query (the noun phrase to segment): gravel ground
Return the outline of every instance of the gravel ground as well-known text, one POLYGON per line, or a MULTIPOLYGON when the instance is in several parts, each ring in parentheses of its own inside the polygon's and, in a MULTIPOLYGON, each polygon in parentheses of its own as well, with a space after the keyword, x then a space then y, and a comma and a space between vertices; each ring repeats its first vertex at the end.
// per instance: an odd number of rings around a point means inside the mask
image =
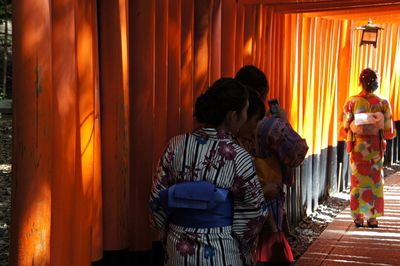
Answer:
MULTIPOLYGON (((10 208, 11 184, 11 156, 12 134, 12 123, 11 116, 2 115, 0 118, 0 266, 8 265, 9 247, 10 208)), ((292 231, 293 236, 288 239, 294 253, 295 259, 299 258, 311 244, 323 231, 334 218, 338 214, 349 205, 349 191, 345 191, 333 195, 319 206, 316 211, 301 221, 292 231)), ((400 170, 400 165, 396 164, 389 168, 387 167, 384 169, 385 177, 400 170)))
POLYGON ((349 191, 344 191, 346 192, 337 193, 333 195, 324 202, 320 204, 316 210, 311 214, 307 217, 303 218, 294 229, 291 230, 293 237, 289 237, 288 240, 292 248, 293 254, 296 261, 307 249, 311 245, 313 241, 317 239, 324 230, 333 220, 337 215, 349 205, 349 191))
POLYGON ((8 116, 0 114, 0 265, 8 265, 9 249, 9 229, 10 225, 11 193, 11 156, 12 134, 12 123, 11 116, 8 116))

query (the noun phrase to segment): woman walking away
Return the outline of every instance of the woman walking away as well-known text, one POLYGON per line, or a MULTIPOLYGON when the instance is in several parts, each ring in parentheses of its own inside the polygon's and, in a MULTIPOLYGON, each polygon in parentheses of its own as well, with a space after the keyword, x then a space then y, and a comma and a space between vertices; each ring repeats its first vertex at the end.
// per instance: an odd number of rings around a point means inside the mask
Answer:
POLYGON ((346 150, 350 153, 351 183, 351 197, 350 202, 351 214, 357 227, 362 227, 366 218, 368 227, 377 227, 378 225, 376 218, 382 216, 384 212, 383 183, 383 159, 386 143, 385 139, 392 139, 395 135, 390 104, 387 100, 381 98, 373 93, 379 88, 379 79, 377 73, 370 68, 366 68, 360 74, 359 79, 362 90, 359 94, 349 97, 345 103, 343 113, 343 130, 341 130, 342 136, 346 137, 346 150))
POLYGON ((150 202, 151 212, 154 224, 159 230, 166 249, 165 265, 233 265, 253 265, 253 256, 257 236, 263 225, 267 212, 263 193, 250 155, 233 140, 232 134, 236 134, 245 121, 248 107, 248 94, 246 89, 238 82, 230 78, 222 78, 217 81, 203 94, 196 101, 194 117, 205 126, 193 132, 180 135, 171 139, 161 159, 153 181, 150 202))

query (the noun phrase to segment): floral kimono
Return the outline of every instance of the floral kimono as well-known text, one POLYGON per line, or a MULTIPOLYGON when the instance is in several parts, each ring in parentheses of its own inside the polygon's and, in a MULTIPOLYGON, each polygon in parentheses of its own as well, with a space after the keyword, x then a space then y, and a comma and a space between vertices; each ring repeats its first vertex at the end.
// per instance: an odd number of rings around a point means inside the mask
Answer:
POLYGON ((278 263, 289 263, 293 262, 293 255, 290 247, 283 232, 285 193, 284 195, 282 184, 290 186, 294 183, 294 169, 302 163, 307 153, 308 149, 306 141, 292 129, 289 123, 285 120, 271 116, 266 116, 258 123, 256 131, 253 137, 249 139, 240 139, 240 142, 247 151, 254 157, 257 173, 261 180, 267 202, 268 211, 271 213, 278 232, 276 233, 266 226, 265 230, 260 234, 256 255, 257 262, 278 263), (269 194, 268 186, 279 185, 279 194, 272 197, 269 194), (275 241, 282 243, 278 249, 273 249, 275 241), (274 238, 279 233, 279 239, 274 238), (277 254, 285 254, 283 257, 277 254))
MULTIPOLYGON (((153 180, 150 202, 150 207, 154 225, 159 229, 166 248, 165 265, 252 265, 252 254, 257 236, 263 225, 267 211, 263 193, 250 156, 246 151, 234 142, 231 136, 224 132, 219 132, 212 128, 203 128, 191 133, 177 136, 171 139, 161 159, 153 180), (225 199, 232 204, 229 211, 221 214, 228 218, 229 222, 225 219, 221 222, 217 221, 222 215, 210 214, 210 209, 201 209, 200 205, 207 201, 210 190, 206 190, 210 185, 216 187, 211 192, 222 192, 218 195, 229 195, 221 197, 221 203, 225 199), (180 197, 187 198, 183 204, 180 197), (189 188, 192 184, 196 188, 189 188)), ((204 205, 215 204, 208 202, 204 205)))
POLYGON ((386 100, 380 98, 374 94, 363 91, 359 94, 351 97, 345 102, 343 113, 343 127, 341 130, 341 135, 346 138, 346 142, 347 150, 350 154, 351 182, 351 198, 350 202, 351 214, 354 219, 375 218, 383 215, 384 211, 383 184, 384 186, 383 175, 383 157, 386 145, 386 139, 390 139, 394 137, 395 133, 390 105, 386 100), (357 134, 351 131, 350 125, 358 114, 371 114, 379 112, 383 114, 383 129, 380 129, 379 134, 375 135, 365 135, 357 134))

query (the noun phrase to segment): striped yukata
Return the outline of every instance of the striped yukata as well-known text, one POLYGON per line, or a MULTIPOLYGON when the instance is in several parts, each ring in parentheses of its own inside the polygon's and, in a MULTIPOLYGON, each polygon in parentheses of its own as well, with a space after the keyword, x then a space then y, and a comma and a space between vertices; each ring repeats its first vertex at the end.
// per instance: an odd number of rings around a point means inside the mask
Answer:
POLYGON ((252 265, 252 253, 255 247, 255 240, 263 225, 267 214, 267 210, 261 186, 255 172, 254 164, 250 155, 233 140, 230 134, 211 128, 201 128, 192 133, 177 136, 171 139, 160 161, 154 176, 150 202, 150 208, 154 225, 160 230, 162 239, 166 248, 165 265, 213 265, 217 266, 252 265), (160 197, 163 191, 179 183, 193 181, 207 181, 222 189, 227 189, 232 198, 232 224, 227 226, 198 228, 187 226, 181 226, 169 223, 168 216, 160 197))

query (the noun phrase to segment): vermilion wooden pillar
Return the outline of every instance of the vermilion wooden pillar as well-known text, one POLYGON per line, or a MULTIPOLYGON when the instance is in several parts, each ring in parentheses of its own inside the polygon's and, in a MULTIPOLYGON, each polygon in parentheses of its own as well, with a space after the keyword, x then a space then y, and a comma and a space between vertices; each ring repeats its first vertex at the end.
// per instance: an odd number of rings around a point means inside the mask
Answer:
POLYGON ((100 160, 99 101, 97 75, 97 34, 95 1, 56 0, 52 1, 36 1, 24 0, 16 3, 14 7, 14 74, 15 78, 14 87, 14 145, 12 201, 12 221, 10 257, 10 265, 89 265, 92 260, 100 259, 102 251, 100 160))
POLYGON ((154 105, 155 65, 155 16, 156 6, 155 1, 141 0, 129 1, 129 49, 130 77, 130 146, 131 151, 130 164, 131 168, 130 175, 130 198, 131 208, 128 214, 131 232, 130 237, 130 249, 133 251, 142 251, 151 249, 151 241, 156 237, 151 235, 148 216, 148 203, 151 183, 152 179, 153 155, 153 140, 157 132, 154 132, 154 123, 153 116, 156 111, 161 111, 154 105))
POLYGON ((51 209, 53 164, 52 149, 52 132, 53 122, 51 114, 52 108, 52 77, 51 32, 51 7, 48 1, 27 0, 13 6, 13 77, 20 77, 13 80, 13 153, 12 199, 12 207, 10 249, 10 265, 27 265, 50 264, 51 209))
POLYGON ((235 0, 227 0, 221 2, 221 37, 221 76, 235 76, 235 42, 237 17, 236 13, 237 5, 235 0))
POLYGON ((129 179, 130 175, 129 114, 130 107, 129 103, 128 36, 128 12, 126 0, 113 1, 101 0, 99 4, 99 18, 100 69, 102 133, 102 176, 103 192, 104 250, 119 250, 128 248, 129 242, 130 221, 128 219, 130 210, 129 206, 130 184, 129 179))
POLYGON ((96 126, 98 117, 98 90, 96 86, 97 68, 96 63, 97 51, 93 51, 96 41, 96 28, 92 26, 95 21, 96 12, 95 1, 86 1, 58 0, 52 2, 52 33, 53 105, 53 128, 52 151, 53 161, 52 196, 51 247, 51 265, 86 265, 92 261, 92 244, 101 247, 98 243, 92 243, 92 231, 97 231, 99 220, 94 218, 92 204, 101 204, 101 195, 95 193, 94 184, 99 185, 100 172, 98 168, 100 147, 96 144, 100 135, 96 126))

